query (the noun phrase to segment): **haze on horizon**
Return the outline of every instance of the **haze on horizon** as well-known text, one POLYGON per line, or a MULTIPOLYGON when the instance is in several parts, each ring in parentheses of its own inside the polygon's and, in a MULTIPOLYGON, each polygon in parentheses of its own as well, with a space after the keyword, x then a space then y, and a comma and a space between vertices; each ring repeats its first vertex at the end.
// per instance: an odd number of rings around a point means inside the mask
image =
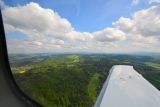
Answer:
POLYGON ((57 52, 61 53, 70 52, 81 53, 85 52, 100 53, 117 53, 152 52, 160 52, 160 0, 126 0, 122 1, 110 0, 95 0, 94 2, 90 0, 81 0, 61 1, 51 0, 32 2, 34 1, 30 0, 27 2, 24 0, 16 0, 16 2, 11 0, 6 0, 6 2, 0 0, 0 2, 4 24, 7 41, 7 44, 9 53, 43 53, 50 52, 52 53, 57 52))

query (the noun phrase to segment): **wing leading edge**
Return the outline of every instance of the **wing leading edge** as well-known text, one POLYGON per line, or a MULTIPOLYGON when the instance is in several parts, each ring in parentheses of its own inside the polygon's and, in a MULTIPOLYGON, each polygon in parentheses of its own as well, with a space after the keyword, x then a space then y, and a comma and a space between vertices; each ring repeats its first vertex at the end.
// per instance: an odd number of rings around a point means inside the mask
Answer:
POLYGON ((145 79, 135 70, 134 70, 132 66, 126 65, 114 65, 110 70, 109 76, 108 77, 104 84, 100 94, 94 106, 95 107, 160 107, 160 91, 157 89, 150 83, 145 79))

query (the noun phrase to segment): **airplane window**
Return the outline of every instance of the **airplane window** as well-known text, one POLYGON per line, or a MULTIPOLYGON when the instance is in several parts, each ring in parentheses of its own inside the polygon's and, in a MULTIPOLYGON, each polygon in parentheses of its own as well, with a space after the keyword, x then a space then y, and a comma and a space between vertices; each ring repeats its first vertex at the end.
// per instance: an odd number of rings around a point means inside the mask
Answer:
MULTIPOLYGON (((132 81, 131 83, 136 83, 133 80, 141 75, 144 78, 156 88, 156 90, 160 90, 160 12, 160 0, 103 0, 36 0, 0 0, 1 9, 5 31, 10 65, 13 75, 18 85, 25 94, 37 101, 44 106, 49 107, 91 107, 95 104, 107 78, 110 73, 110 69, 115 65, 129 65, 134 67, 138 74, 132 75, 132 73, 125 73, 121 76, 128 76, 126 77, 118 77, 118 81, 123 81, 119 86, 120 87, 128 86, 126 81, 132 81)), ((113 88, 111 84, 108 90, 113 88)), ((113 72, 114 77, 120 73, 115 74, 113 72)), ((111 75, 111 80, 114 78, 111 75)), ((118 84, 117 82, 112 84, 118 84)), ((136 85, 134 85, 136 90, 136 85)))

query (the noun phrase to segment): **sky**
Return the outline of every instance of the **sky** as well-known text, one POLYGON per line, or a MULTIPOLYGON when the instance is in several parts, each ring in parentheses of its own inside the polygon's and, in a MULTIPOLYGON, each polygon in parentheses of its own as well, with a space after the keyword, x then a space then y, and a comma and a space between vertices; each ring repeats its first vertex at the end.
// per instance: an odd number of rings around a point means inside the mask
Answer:
POLYGON ((0 0, 0 2, 4 24, 7 41, 7 45, 9 53, 45 53, 50 52, 54 53, 59 52, 63 53, 66 52, 85 52, 108 53, 117 53, 140 52, 160 52, 160 0, 93 0, 29 0, 0 0))

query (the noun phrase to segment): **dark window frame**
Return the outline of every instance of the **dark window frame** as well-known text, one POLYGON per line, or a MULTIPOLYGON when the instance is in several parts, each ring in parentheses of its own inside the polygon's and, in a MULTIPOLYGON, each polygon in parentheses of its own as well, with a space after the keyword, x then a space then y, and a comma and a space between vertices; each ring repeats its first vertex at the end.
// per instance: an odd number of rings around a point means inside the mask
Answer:
MULTIPOLYGON (((14 95, 14 98, 19 100, 19 104, 20 103, 24 103, 24 106, 35 107, 41 107, 43 106, 25 94, 18 86, 15 80, 13 75, 12 74, 9 62, 8 54, 7 49, 6 39, 5 34, 3 22, 3 19, 2 14, 0 9, 0 65, 1 63, 0 70, 3 72, 1 72, 3 77, 2 79, 4 78, 5 80, 3 81, 7 81, 6 84, 4 83, 5 84, 0 84, 1 85, 0 87, 3 88, 3 85, 6 85, 11 89, 9 89, 13 95, 12 96, 14 95)), ((5 94, 0 98, 6 98, 11 96, 4 96, 5 94)), ((18 103, 18 102, 14 102, 17 103, 18 103)), ((1 107, 1 102, 0 105, 1 107)), ((10 103, 9 101, 8 103, 10 103)))

